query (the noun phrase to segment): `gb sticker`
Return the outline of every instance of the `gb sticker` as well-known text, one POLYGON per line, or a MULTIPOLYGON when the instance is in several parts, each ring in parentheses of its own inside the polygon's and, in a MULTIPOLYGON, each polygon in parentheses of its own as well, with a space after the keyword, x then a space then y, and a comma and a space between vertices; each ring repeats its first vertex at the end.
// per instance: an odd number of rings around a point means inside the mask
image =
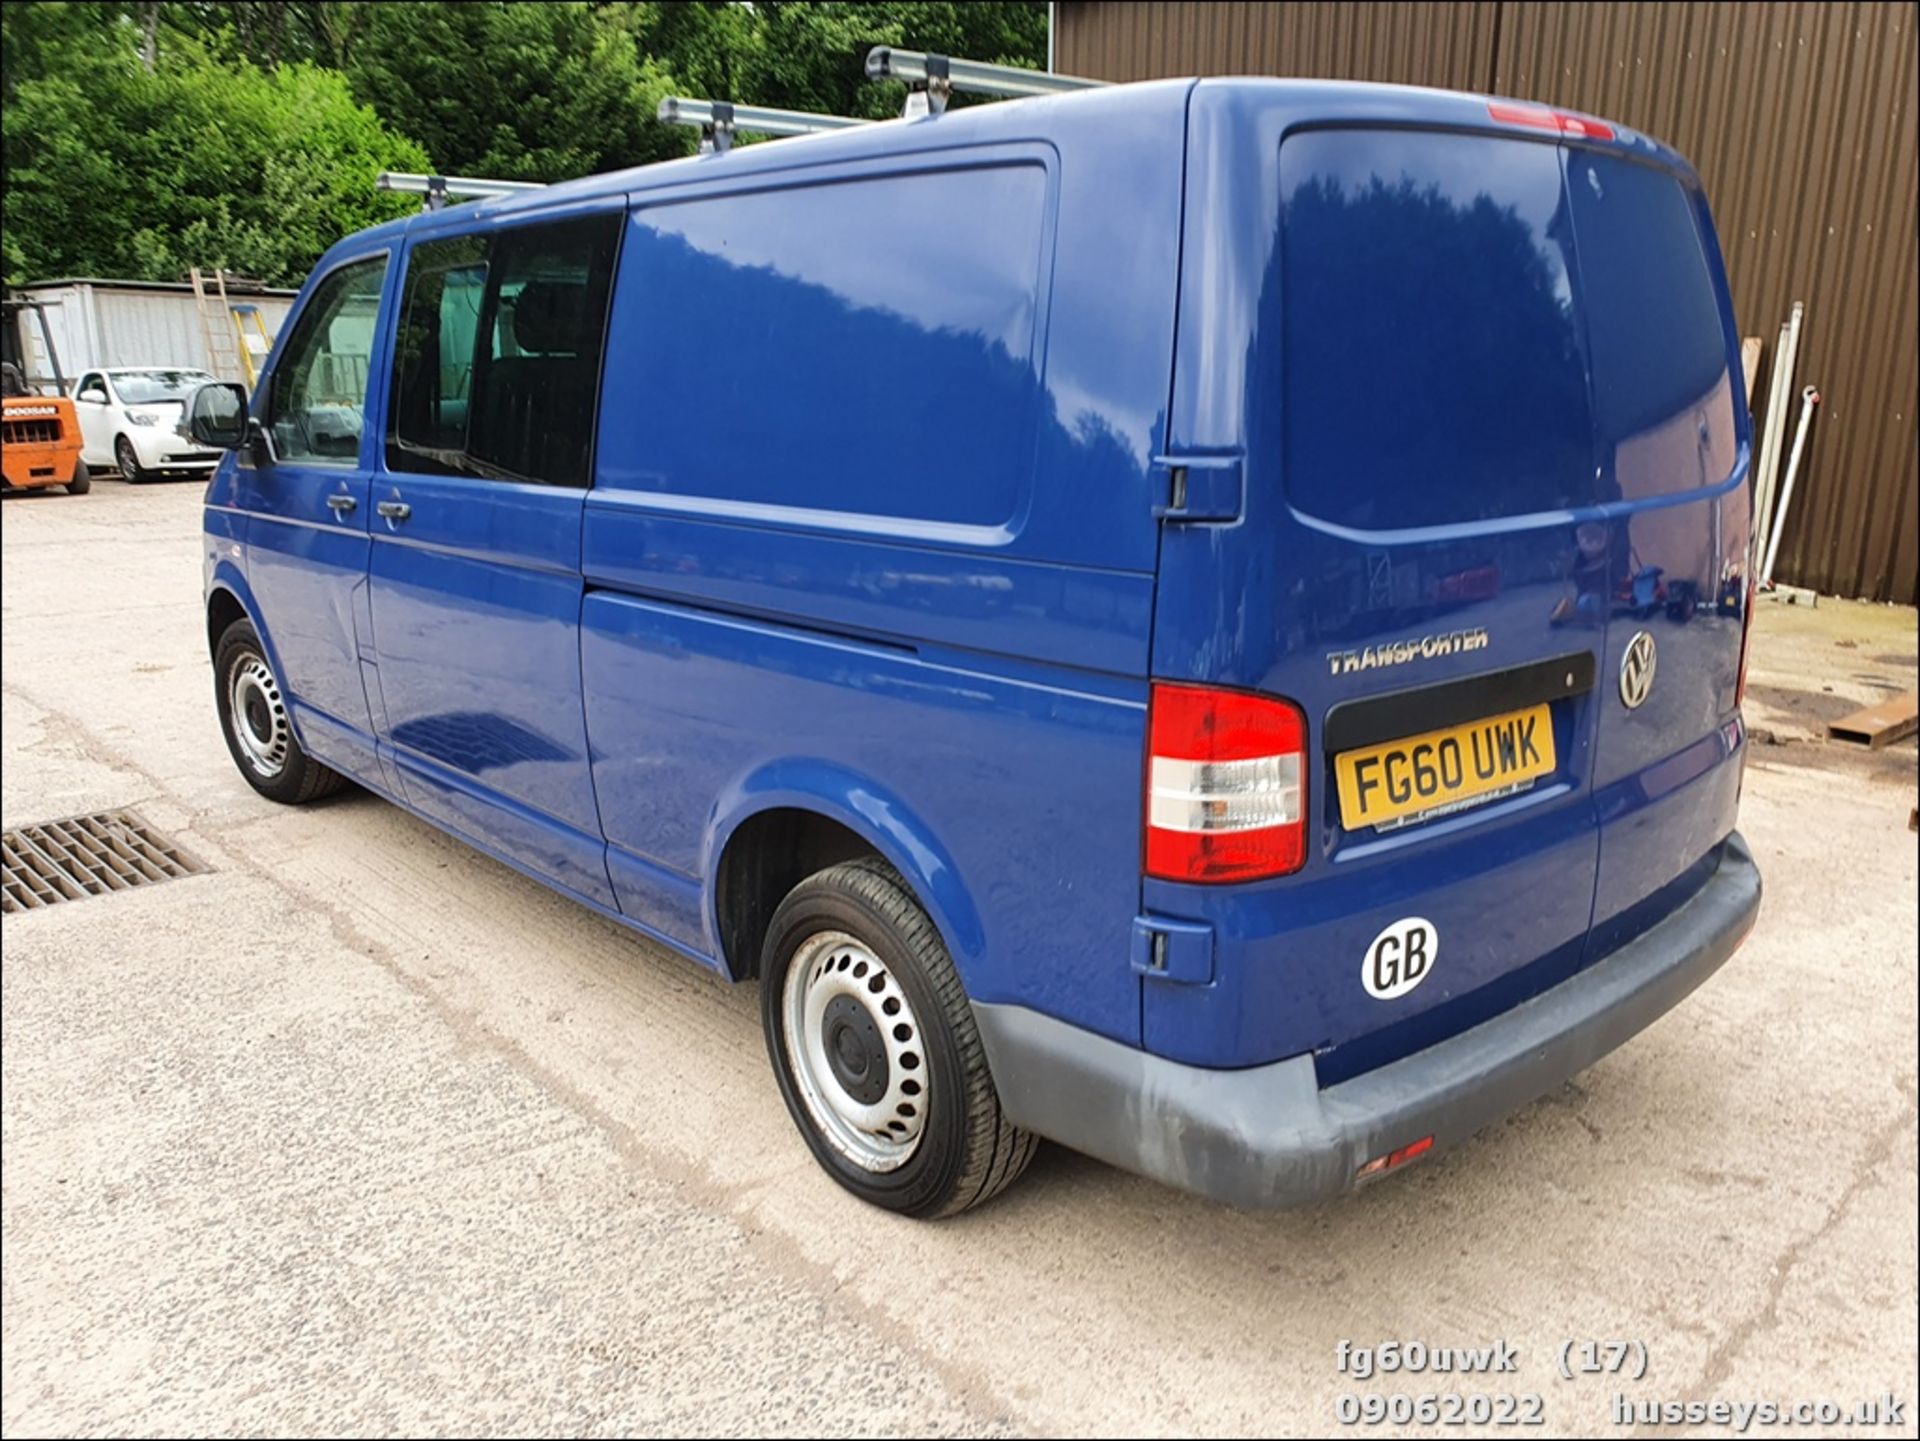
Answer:
POLYGON ((1397 921, 1381 932, 1368 948, 1362 967, 1363 984, 1369 995, 1381 1001, 1393 1000, 1411 991, 1431 972, 1437 955, 1437 930, 1424 918, 1413 917, 1397 921))

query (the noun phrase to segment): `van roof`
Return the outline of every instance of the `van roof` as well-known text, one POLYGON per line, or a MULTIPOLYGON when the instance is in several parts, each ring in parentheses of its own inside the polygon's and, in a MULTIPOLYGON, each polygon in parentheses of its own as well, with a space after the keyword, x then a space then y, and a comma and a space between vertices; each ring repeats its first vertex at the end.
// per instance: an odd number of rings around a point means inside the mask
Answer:
MULTIPOLYGON (((396 241, 409 232, 438 233, 554 208, 707 179, 718 180, 927 149, 932 136, 957 146, 1047 138, 1055 121, 1071 115, 1079 124, 1103 114, 1114 123, 1118 143, 1125 143, 1126 124, 1184 97, 1201 96, 1208 109, 1230 116, 1282 107, 1301 112, 1303 121, 1332 120, 1362 112, 1389 124, 1489 127, 1489 103, 1506 103, 1544 112, 1536 103, 1434 88, 1349 81, 1252 77, 1185 78, 1110 85, 1062 94, 973 105, 937 116, 890 120, 611 171, 402 218, 357 233, 333 246, 318 269, 348 255, 396 241)), ((1671 168, 1697 186, 1698 178, 1683 156, 1651 138, 1607 120, 1614 137, 1606 145, 1671 168)), ((1540 130, 1515 125, 1516 137, 1542 139, 1540 130)))

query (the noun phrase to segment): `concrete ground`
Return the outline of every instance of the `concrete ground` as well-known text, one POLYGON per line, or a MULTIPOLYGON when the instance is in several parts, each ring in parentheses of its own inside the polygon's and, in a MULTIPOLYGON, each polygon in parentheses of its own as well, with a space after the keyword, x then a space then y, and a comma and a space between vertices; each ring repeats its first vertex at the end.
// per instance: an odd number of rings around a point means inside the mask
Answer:
POLYGON ((1721 976, 1643 1036, 1473 1144, 1340 1204, 1302 1214, 1238 1215, 1050 1147, 1006 1198, 957 1223, 918 1225, 859 1207, 818 1172, 789 1123, 767 1070, 752 989, 733 990, 365 794, 293 811, 260 801, 236 775, 215 727, 199 593, 199 486, 132 488, 102 480, 91 496, 11 499, 4 506, 4 825, 130 805, 209 864, 205 875, 4 920, 4 1432, 57 1433, 1327 1433, 1343 1393, 1539 1393, 1547 1435, 1611 1430, 1609 1401, 1905 1398, 1912 1435, 1916 1341, 1916 879, 1914 742, 1877 755, 1847 753, 1789 732, 1794 699, 1914 683, 1915 613, 1867 607, 1767 608, 1756 663, 1754 713, 1783 743, 1754 748, 1742 816, 1769 887, 1758 931, 1721 976), (1519 1352, 1514 1375, 1352 1377, 1335 1371, 1339 1342, 1481 1346, 1504 1338, 1519 1352), (1563 1341, 1643 1341, 1646 1379, 1558 1376, 1563 1341))

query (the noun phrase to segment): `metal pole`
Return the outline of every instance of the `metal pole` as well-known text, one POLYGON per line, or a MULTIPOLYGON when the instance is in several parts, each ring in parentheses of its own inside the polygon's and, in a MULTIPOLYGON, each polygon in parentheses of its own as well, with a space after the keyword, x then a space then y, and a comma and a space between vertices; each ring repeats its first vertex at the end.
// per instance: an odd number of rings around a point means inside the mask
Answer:
POLYGON ((375 185, 378 190, 434 196, 436 192, 452 198, 490 198, 545 188, 543 183, 391 172, 383 172, 376 177, 375 185))
POLYGON ((865 69, 869 79, 899 79, 912 85, 925 83, 932 77, 927 61, 945 59, 947 75, 953 90, 1007 98, 1019 98, 1066 93, 1103 86, 1106 82, 1015 67, 940 56, 881 45, 869 51, 865 69))
POLYGON ((1756 572, 1772 528, 1770 524, 1787 421, 1787 411, 1793 391, 1792 382, 1804 309, 1803 303, 1796 300, 1784 327, 1775 360, 1774 386, 1770 388, 1770 398, 1760 460, 1761 464, 1755 487, 1752 554, 1756 572))
POLYGON ((1761 586, 1771 586, 1774 567, 1791 501, 1814 409, 1821 399, 1817 388, 1810 385, 1803 390, 1801 412, 1781 491, 1778 510, 1773 523, 1760 579, 1761 586))
POLYGON ((795 136, 856 127, 872 123, 858 118, 737 104, 728 102, 671 96, 661 99, 656 117, 662 123, 685 125, 704 129, 722 125, 733 130, 779 137, 795 136))

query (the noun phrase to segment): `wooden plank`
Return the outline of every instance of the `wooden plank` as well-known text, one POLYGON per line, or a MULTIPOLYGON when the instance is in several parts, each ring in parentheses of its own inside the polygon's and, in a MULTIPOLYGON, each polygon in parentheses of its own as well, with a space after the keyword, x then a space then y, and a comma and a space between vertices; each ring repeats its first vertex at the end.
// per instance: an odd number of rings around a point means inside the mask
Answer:
POLYGON ((1920 692, 1907 692, 1862 709, 1830 723, 1828 729, 1830 737, 1879 749, 1898 741, 1920 729, 1920 692))
POLYGON ((1747 337, 1741 341, 1741 360, 1745 383, 1747 404, 1751 411, 1754 387, 1763 343, 1760 337, 1747 337))

